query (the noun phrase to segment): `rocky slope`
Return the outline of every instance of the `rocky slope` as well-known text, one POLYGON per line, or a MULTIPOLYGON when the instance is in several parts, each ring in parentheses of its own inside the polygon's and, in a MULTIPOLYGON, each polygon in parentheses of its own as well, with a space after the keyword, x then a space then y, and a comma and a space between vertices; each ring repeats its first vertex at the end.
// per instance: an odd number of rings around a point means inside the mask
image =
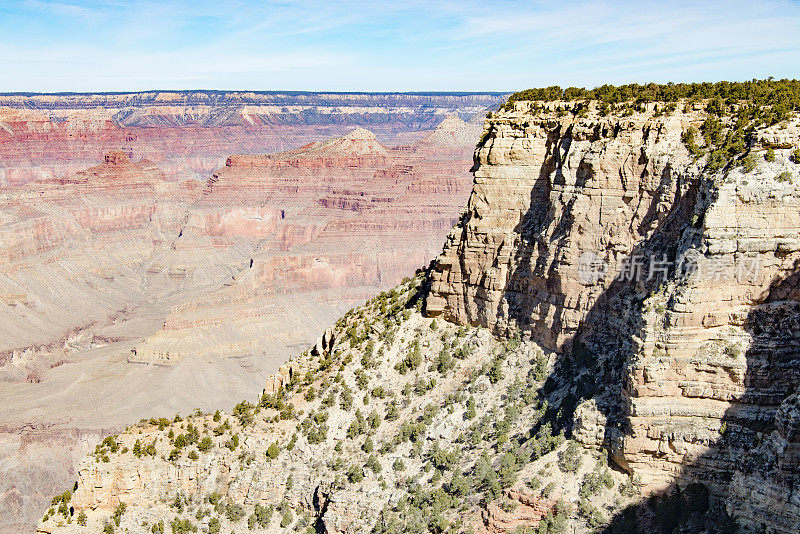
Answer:
POLYGON ((312 348, 268 379, 263 397, 239 404, 231 413, 195 414, 184 419, 145 420, 103 443, 81 465, 75 490, 55 499, 38 529, 43 532, 123 529, 131 532, 248 531, 360 532, 375 529, 380 532, 442 531, 451 528, 500 533, 542 521, 561 524, 582 491, 611 510, 631 501, 636 494, 627 475, 608 469, 603 455, 566 443, 562 435, 553 435, 546 402, 538 392, 552 359, 534 343, 493 338, 486 329, 468 328, 425 318, 418 311, 424 277, 417 277, 349 312, 312 348), (577 483, 583 476, 594 480, 589 489, 577 483))
POLYGON ((797 189, 800 125, 796 115, 759 123, 758 113, 732 98, 727 101, 625 102, 612 108, 600 102, 513 101, 488 119, 475 154, 475 182, 467 207, 430 272, 426 272, 346 315, 309 350, 268 378, 258 404, 241 403, 231 414, 197 414, 185 420, 144 421, 105 443, 82 462, 74 490, 57 497, 39 525, 41 533, 123 528, 131 532, 234 531, 418 532, 595 531, 624 532, 796 532, 800 522, 798 444, 798 287, 800 193, 797 189))
MULTIPOLYGON (((75 476, 76 460, 103 435, 146 416, 230 406, 262 384, 264 374, 272 372, 292 354, 311 344, 319 332, 353 305, 397 283, 407 273, 431 261, 469 194, 472 142, 457 147, 432 141, 385 148, 370 131, 363 130, 273 156, 236 156, 205 181, 170 181, 160 167, 130 151, 109 151, 100 164, 66 177, 5 188, 0 195, 0 255, 3 259, 0 280, 0 396, 8 401, 0 409, 0 530, 17 531, 34 519, 48 494, 75 476), (49 464, 43 449, 62 458, 49 464)), ((447 137, 470 126, 455 117, 425 137, 447 137)))

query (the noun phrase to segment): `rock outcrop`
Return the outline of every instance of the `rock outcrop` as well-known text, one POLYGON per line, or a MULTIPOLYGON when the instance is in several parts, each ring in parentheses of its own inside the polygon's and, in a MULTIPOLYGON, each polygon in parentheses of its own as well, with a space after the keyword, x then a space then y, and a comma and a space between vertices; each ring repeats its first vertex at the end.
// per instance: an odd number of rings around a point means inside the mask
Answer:
POLYGON ((740 166, 723 173, 706 173, 681 140, 688 128, 700 126, 705 118, 702 106, 661 114, 656 103, 625 117, 601 117, 593 107, 585 116, 558 116, 556 102, 534 113, 524 101, 488 120, 476 154, 475 184, 466 215, 450 235, 435 268, 427 313, 461 323, 486 326, 500 335, 518 331, 571 358, 580 397, 598 397, 577 411, 575 433, 586 444, 608 446, 618 463, 641 478, 653 490, 677 482, 701 481, 728 504, 728 511, 742 523, 763 524, 777 532, 791 532, 798 523, 800 509, 791 498, 798 486, 789 395, 800 381, 797 323, 800 318, 796 280, 800 257, 800 186, 790 152, 797 144, 798 119, 759 132, 755 152, 762 161, 746 172, 740 166), (768 163, 760 157, 772 146, 783 146, 768 163))

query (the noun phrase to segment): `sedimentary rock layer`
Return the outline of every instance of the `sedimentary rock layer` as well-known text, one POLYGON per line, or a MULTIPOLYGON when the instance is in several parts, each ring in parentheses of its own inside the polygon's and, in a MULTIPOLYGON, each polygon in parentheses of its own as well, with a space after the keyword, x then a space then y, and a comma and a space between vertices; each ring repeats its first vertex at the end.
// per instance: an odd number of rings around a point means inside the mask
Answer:
POLYGON ((158 165, 170 180, 203 179, 223 164, 228 154, 257 154, 279 151, 338 136, 358 126, 369 128, 386 144, 394 145, 412 142, 434 128, 448 115, 456 115, 465 120, 484 113, 501 99, 501 95, 489 93, 473 94, 364 94, 187 91, 113 94, 76 94, 72 95, 0 94, 0 187, 45 178, 63 178, 91 165, 111 149, 126 148, 158 165))
MULTIPOLYGON (((349 308, 431 261, 465 201, 470 187, 471 145, 439 144, 436 139, 387 148, 365 129, 340 137, 271 156, 230 156, 229 163, 205 180, 171 181, 161 167, 132 150, 109 151, 96 166, 66 176, 5 188, 0 195, 0 395, 11 401, 2 405, 0 421, 9 428, 45 424, 57 431, 75 428, 94 436, 153 413, 187 412, 199 405, 224 404, 261 389, 262 377, 305 346, 349 308), (84 403, 92 398, 97 403, 94 421, 84 403)), ((10 445, 0 480, 0 493, 17 503, 0 518, 0 530, 32 523, 31 513, 54 487, 72 477, 68 469, 43 476, 37 489, 18 485, 24 453, 10 445)), ((434 135, 448 140, 471 125, 452 118, 434 135)), ((18 443, 17 431, 8 433, 8 443, 18 443)))
POLYGON ((463 222, 452 231, 436 264, 427 313, 458 322, 487 326, 500 335, 519 330, 548 347, 569 354, 579 396, 596 398, 578 407, 575 432, 584 443, 609 446, 617 461, 655 489, 677 481, 702 481, 727 502, 729 511, 743 522, 767 525, 779 532, 791 532, 800 520, 800 508, 791 498, 797 485, 795 398, 789 396, 799 383, 797 268, 800 257, 800 190, 797 167, 788 156, 798 142, 798 120, 758 132, 754 149, 758 163, 746 173, 741 167, 715 174, 703 173, 702 162, 692 158, 681 140, 685 131, 704 122, 702 104, 665 114, 655 112, 657 104, 624 117, 601 117, 594 108, 578 117, 555 112, 559 102, 534 112, 526 101, 489 119, 476 154, 475 184, 463 222), (780 145, 772 161, 764 161, 761 150, 780 145))

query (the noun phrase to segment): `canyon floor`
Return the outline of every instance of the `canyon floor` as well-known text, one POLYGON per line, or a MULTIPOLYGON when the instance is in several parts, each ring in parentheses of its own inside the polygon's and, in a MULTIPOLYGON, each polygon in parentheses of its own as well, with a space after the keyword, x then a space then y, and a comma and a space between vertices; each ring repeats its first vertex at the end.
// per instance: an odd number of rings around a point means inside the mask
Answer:
POLYGON ((0 297, 0 399, 0 533, 31 530, 50 496, 75 479, 77 462, 104 436, 143 418, 232 406, 243 399, 255 400, 262 391, 265 377, 309 344, 344 312, 433 260, 469 194, 471 157, 480 122, 462 122, 482 109, 479 101, 457 102, 422 120, 409 120, 420 108, 413 103, 378 120, 367 113, 314 125, 296 123, 303 109, 294 107, 292 116, 262 112, 258 129, 248 122, 256 114, 226 109, 225 124, 219 124, 220 102, 204 107, 206 123, 170 107, 86 111, 85 99, 77 107, 61 100, 38 109, 0 108, 0 150, 5 188, 0 188, 0 297), (259 140, 262 147, 293 143, 298 148, 271 155, 253 154, 259 140), (366 118, 381 136, 358 126, 366 118), (345 135, 321 141, 331 132, 345 135))

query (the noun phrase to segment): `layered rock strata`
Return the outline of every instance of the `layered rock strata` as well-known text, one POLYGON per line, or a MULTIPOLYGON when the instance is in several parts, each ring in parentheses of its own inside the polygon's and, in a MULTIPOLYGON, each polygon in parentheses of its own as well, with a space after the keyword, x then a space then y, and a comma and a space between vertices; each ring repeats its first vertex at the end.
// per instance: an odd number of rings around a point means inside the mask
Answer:
POLYGON ((46 178, 64 178, 91 165, 109 149, 124 147, 152 161, 163 170, 169 180, 204 179, 223 164, 228 154, 256 154, 279 151, 339 136, 359 126, 372 129, 385 144, 407 144, 423 137, 450 114, 466 120, 476 115, 481 116, 502 99, 500 94, 356 94, 207 91, 158 92, 141 93, 53 95, 43 94, 0 94, 0 187, 20 184, 46 178))
MULTIPOLYGON (((261 390, 264 375, 310 344, 320 332, 351 307, 431 261, 469 194, 472 143, 456 148, 431 143, 384 147, 373 134, 359 129, 352 134, 272 156, 231 156, 230 163, 205 181, 174 181, 155 163, 130 150, 110 151, 100 164, 67 176, 3 189, 0 198, 0 397, 10 400, 0 407, 0 441, 7 443, 0 455, 0 531, 16 531, 32 524, 32 514, 55 488, 73 479, 73 468, 49 469, 26 485, 18 482, 37 460, 26 463, 22 438, 36 440, 45 426, 55 437, 48 445, 53 449, 78 448, 70 431, 97 437, 145 416, 187 412, 197 407, 230 406, 251 391, 261 390)), ((465 122, 453 118, 448 124, 469 128, 465 122)), ((447 123, 437 135, 447 138, 447 123)))
POLYGON ((500 335, 519 330, 550 348, 569 355, 579 396, 597 398, 578 407, 574 434, 585 443, 608 446, 618 462, 655 489, 677 481, 701 481, 727 502, 730 513, 745 524, 764 524, 778 532, 791 532, 800 520, 800 507, 792 500, 798 485, 792 393, 800 380, 797 323, 800 319, 796 281, 800 247, 800 189, 797 165, 790 161, 790 148, 798 146, 798 119, 759 132, 753 149, 760 163, 747 173, 740 167, 709 175, 681 142, 683 132, 704 122, 703 105, 657 114, 658 103, 624 117, 601 117, 593 107, 582 117, 557 113, 558 102, 533 113, 526 101, 489 119, 475 157, 475 184, 464 219, 451 233, 436 265, 426 311, 453 321, 486 326, 500 335), (760 157, 768 147, 781 146, 771 163, 760 157))

